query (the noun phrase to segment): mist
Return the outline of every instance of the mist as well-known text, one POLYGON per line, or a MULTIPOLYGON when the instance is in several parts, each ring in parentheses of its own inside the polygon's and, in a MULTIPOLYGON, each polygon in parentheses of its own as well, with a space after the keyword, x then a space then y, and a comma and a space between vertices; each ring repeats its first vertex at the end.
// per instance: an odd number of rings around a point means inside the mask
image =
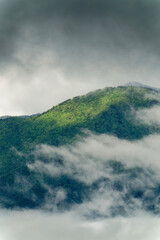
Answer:
POLYGON ((83 220, 79 218, 73 213, 60 214, 54 215, 46 214, 42 212, 36 212, 31 211, 27 212, 7 212, 1 211, 0 214, 0 238, 4 240, 32 240, 37 239, 42 240, 46 239, 49 240, 53 239, 66 240, 74 239, 75 240, 81 240, 82 238, 85 240, 91 239, 95 240, 102 239, 128 240, 128 239, 133 240, 136 238, 143 240, 158 240, 160 233, 159 226, 160 222, 159 218, 143 214, 135 217, 129 218, 125 218, 121 217, 117 218, 100 221, 96 221, 92 222, 83 220))
MULTIPOLYGON (((47 191, 44 201, 37 209, 33 210, 26 209, 4 210, 0 209, 0 236, 3 240, 48 239, 91 239, 110 239, 125 240, 138 238, 140 239, 157 240, 159 237, 159 216, 160 212, 159 203, 159 182, 160 178, 159 149, 160 135, 151 135, 139 140, 130 141, 119 139, 116 137, 104 134, 99 135, 88 132, 88 137, 85 137, 71 145, 58 147, 46 145, 37 145, 31 154, 34 161, 28 162, 28 167, 36 176, 40 177, 40 182, 47 191), (72 204, 67 205, 69 189, 73 187, 67 187, 63 184, 53 187, 45 182, 43 176, 49 179, 60 179, 66 176, 75 184, 79 183, 78 193, 82 201, 76 202, 70 199, 72 204)), ((18 191, 18 186, 21 186, 20 192, 28 195, 33 183, 29 181, 23 176, 18 175, 15 182, 14 191, 18 191)), ((77 192, 73 192, 71 196, 76 196, 77 192)), ((36 196, 29 196, 34 198, 36 196)))
POLYGON ((159 126, 160 124, 160 106, 154 106, 154 107, 147 109, 143 109, 136 111, 135 116, 135 117, 137 121, 137 123, 141 123, 140 124, 144 123, 148 125, 157 126, 159 126))

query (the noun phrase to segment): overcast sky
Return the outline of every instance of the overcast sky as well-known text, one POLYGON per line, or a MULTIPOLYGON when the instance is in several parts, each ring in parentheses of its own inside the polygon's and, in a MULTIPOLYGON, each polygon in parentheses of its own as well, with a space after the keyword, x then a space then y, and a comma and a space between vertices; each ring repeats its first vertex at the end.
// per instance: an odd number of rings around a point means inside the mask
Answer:
POLYGON ((135 81, 159 87, 160 39, 160 1, 156 0, 44 0, 0 0, 0 115, 9 115, 30 114, 44 111, 56 104, 68 98, 78 95, 86 93, 91 90, 108 86, 113 86, 122 85, 131 81, 135 81))

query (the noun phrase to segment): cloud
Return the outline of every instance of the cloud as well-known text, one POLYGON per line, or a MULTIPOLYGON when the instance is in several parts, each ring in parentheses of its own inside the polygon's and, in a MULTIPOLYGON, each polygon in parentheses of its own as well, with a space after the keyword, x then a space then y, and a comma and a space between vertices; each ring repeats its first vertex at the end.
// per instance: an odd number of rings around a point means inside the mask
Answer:
MULTIPOLYGON (((88 199, 83 199, 82 203, 72 205, 72 207, 64 211, 63 210, 57 211, 56 205, 67 200, 68 189, 63 186, 56 187, 48 185, 43 182, 48 190, 45 200, 45 206, 41 206, 39 210, 8 211, 0 209, 0 239, 7 240, 46 239, 72 240, 87 239, 107 239, 124 240, 133 239, 158 240, 160 233, 159 226, 160 222, 159 215, 159 172, 160 168, 159 161, 159 149, 160 135, 151 135, 140 140, 136 141, 132 141, 122 140, 112 136, 104 135, 95 135, 91 133, 88 137, 77 142, 73 145, 58 147, 43 145, 37 146, 32 154, 35 160, 29 167, 34 174, 38 174, 39 178, 42 184, 43 175, 58 180, 60 176, 67 176, 88 185, 87 193, 89 197, 88 199)), ((33 182, 16 175, 15 191, 21 182, 25 187, 24 191, 27 192, 33 182)))
MULTIPOLYGON (((133 141, 129 141, 116 138, 116 137, 103 134, 101 135, 95 135, 90 133, 88 137, 81 140, 72 145, 59 147, 44 145, 38 145, 33 153, 35 160, 33 163, 27 164, 30 170, 37 174, 42 174, 42 176, 48 176, 52 179, 60 179, 65 176, 77 182, 84 183, 83 187, 78 185, 77 185, 78 193, 81 190, 82 203, 75 205, 79 214, 85 216, 93 218, 96 217, 108 217, 120 215, 125 216, 129 216, 134 214, 138 210, 150 211, 158 214, 160 210, 159 207, 159 197, 158 188, 160 179, 159 176, 160 170, 159 157, 160 151, 159 149, 160 135, 151 135, 141 140, 133 141)), ((55 208, 55 206, 49 203, 45 207, 50 209, 55 208)), ((64 184, 60 186, 65 189, 66 194, 65 195, 67 200, 67 191, 64 184)))
POLYGON ((135 117, 139 124, 140 123, 144 123, 150 125, 155 125, 159 126, 160 124, 160 106, 154 106, 154 107, 147 109, 143 109, 136 111, 135 116, 135 117))
POLYGON ((158 87, 159 81, 159 26, 160 22, 159 15, 160 4, 156 0, 152 1, 137 0, 131 3, 125 0, 118 2, 99 0, 89 1, 65 1, 49 0, 45 1, 31 0, 8 0, 0 2, 0 68, 1 72, 0 76, 1 96, 0 114, 28 114, 44 111, 50 107, 68 98, 85 93, 91 90, 108 86, 117 86, 132 81, 140 81, 146 84, 151 83, 158 87))
MULTIPOLYGON (((80 44, 80 48, 86 45, 96 46, 96 50, 99 46, 100 41, 105 49, 108 42, 110 45, 113 40, 113 46, 118 46, 119 50, 139 45, 142 46, 147 45, 154 49, 155 47, 159 48, 158 41, 155 37, 159 37, 158 27, 155 23, 159 23, 159 17, 157 9, 160 7, 157 1, 152 2, 143 0, 132 3, 128 3, 128 1, 123 0, 119 3, 114 3, 110 0, 105 1, 101 0, 99 1, 95 0, 90 3, 90 1, 76 1, 71 0, 67 2, 63 0, 59 1, 55 0, 40 1, 36 0, 32 1, 9 0, 1 2, 1 21, 1 31, 3 34, 1 36, 2 42, 1 49, 5 52, 4 56, 13 54, 13 51, 7 51, 8 46, 13 50, 17 44, 18 37, 23 36, 24 31, 28 30, 27 34, 33 38, 34 35, 35 39, 35 42, 44 44, 44 41, 52 42, 53 38, 64 44, 65 51, 67 51, 65 44, 70 47, 70 41, 74 44, 72 49, 80 44), (13 45, 9 44, 12 40, 13 45), (64 40, 61 37, 63 34, 64 40), (155 44, 150 45, 151 42, 155 44)), ((74 51, 71 55, 74 56, 74 51)))
MULTIPOLYGON (((10 186, 6 186, 2 187, 2 193, 5 189, 5 193, 1 197, 1 206, 10 206, 14 208, 41 208, 48 211, 57 212, 75 208, 79 215, 89 218, 106 218, 116 216, 132 216, 136 211, 141 210, 158 214, 160 213, 159 202, 159 196, 160 166, 159 159, 160 151, 159 149, 160 135, 150 135, 140 140, 132 141, 123 140, 113 136, 103 134, 97 135, 89 133, 88 136, 71 145, 57 147, 46 145, 37 145, 34 151, 27 157, 29 161, 27 165, 31 173, 23 174, 18 173, 15 175, 14 184, 10 186)), ((20 155, 20 153, 14 153, 20 155)))
POLYGON ((126 218, 120 217, 106 220, 102 221, 86 221, 79 218, 73 213, 59 214, 54 215, 46 214, 42 212, 34 211, 14 212, 7 212, 1 211, 0 216, 0 238, 4 240, 25 240, 29 239, 31 240, 36 239, 43 240, 47 238, 47 240, 55 239, 64 240, 79 240, 83 239, 86 240, 91 239, 95 240, 100 239, 102 240, 107 238, 117 240, 132 240, 136 238, 143 240, 158 240, 160 233, 159 226, 160 222, 159 218, 143 214, 140 214, 134 217, 130 218, 126 218))
POLYGON ((59 147, 56 147, 43 144, 36 147, 34 154, 37 161, 33 164, 27 165, 32 169, 45 171, 54 176, 67 173, 73 176, 75 171, 75 176, 83 181, 87 182, 92 182, 103 176, 109 176, 105 172, 104 168, 107 162, 111 160, 119 161, 127 167, 130 168, 135 167, 146 167, 156 169, 160 169, 159 158, 160 151, 159 149, 160 135, 151 135, 144 138, 142 140, 130 141, 119 139, 116 137, 104 134, 99 135, 95 135, 91 133, 89 137, 83 139, 72 145, 59 147), (54 158, 58 155, 63 161, 63 165, 55 165, 54 158), (42 157, 50 159, 50 162, 46 163, 38 160, 42 157), (82 175, 85 174, 85 177, 82 175))

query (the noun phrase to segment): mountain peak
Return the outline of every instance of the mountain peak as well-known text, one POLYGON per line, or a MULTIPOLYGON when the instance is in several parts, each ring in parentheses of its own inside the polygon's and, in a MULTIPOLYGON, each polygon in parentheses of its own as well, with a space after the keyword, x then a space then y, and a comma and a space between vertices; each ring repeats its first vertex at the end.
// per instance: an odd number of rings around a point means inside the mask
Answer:
POLYGON ((137 82, 130 82, 128 83, 123 86, 130 87, 128 86, 138 87, 150 89, 155 91, 160 92, 160 88, 157 88, 147 85, 137 82))

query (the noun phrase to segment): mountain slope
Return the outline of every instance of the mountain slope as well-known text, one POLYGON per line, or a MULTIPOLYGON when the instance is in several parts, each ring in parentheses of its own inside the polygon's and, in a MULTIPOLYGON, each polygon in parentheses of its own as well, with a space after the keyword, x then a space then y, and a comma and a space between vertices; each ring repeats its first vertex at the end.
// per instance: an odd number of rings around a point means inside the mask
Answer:
POLYGON ((153 90, 159 92, 160 92, 160 89, 158 88, 157 88, 147 85, 142 84, 138 82, 130 82, 128 83, 124 86, 129 87, 130 86, 135 87, 139 87, 148 89, 153 90))
POLYGON ((81 129, 85 128, 98 133, 109 133, 114 134, 121 138, 132 139, 140 138, 149 133, 148 127, 142 126, 135 126, 131 121, 127 120, 126 115, 132 108, 136 109, 145 107, 149 107, 160 102, 147 96, 147 94, 153 93, 153 91, 136 87, 120 87, 118 88, 108 88, 96 91, 80 97, 76 97, 71 100, 68 100, 56 106, 39 116, 35 116, 28 118, 24 118, 14 117, 0 120, 0 148, 1 152, 7 152, 9 148, 14 146, 19 150, 24 150, 33 144, 46 143, 54 145, 61 145, 68 142, 72 138, 79 134, 81 129))
MULTIPOLYGON (((160 104, 160 94, 151 89, 129 86, 130 87, 107 88, 90 93, 86 95, 70 99, 37 116, 33 116, 25 118, 17 117, 12 117, 5 119, 0 119, 0 191, 1 205, 7 207, 30 207, 34 208, 43 205, 47 194, 49 194, 47 185, 54 188, 62 188, 66 189, 68 195, 67 200, 61 205, 62 209, 75 203, 81 203, 84 198, 88 199, 87 191, 91 192, 99 183, 94 183, 94 187, 73 178, 67 174, 54 178, 45 174, 44 175, 38 174, 28 168, 28 164, 33 164, 36 159, 34 152, 35 147, 40 144, 46 144, 55 146, 70 145, 76 140, 89 134, 82 130, 87 129, 97 134, 107 133, 116 136, 121 139, 125 139, 132 140, 139 139, 152 133, 158 133, 160 130, 159 126, 151 126, 144 123, 137 124, 131 114, 133 110, 152 107, 160 104), (27 189, 23 186, 30 185, 27 189)), ((54 157, 55 164, 63 165, 63 159, 60 157, 54 157)), ((48 159, 43 156, 41 160, 48 163, 48 159)), ((112 166, 118 166, 113 164, 112 166)))

